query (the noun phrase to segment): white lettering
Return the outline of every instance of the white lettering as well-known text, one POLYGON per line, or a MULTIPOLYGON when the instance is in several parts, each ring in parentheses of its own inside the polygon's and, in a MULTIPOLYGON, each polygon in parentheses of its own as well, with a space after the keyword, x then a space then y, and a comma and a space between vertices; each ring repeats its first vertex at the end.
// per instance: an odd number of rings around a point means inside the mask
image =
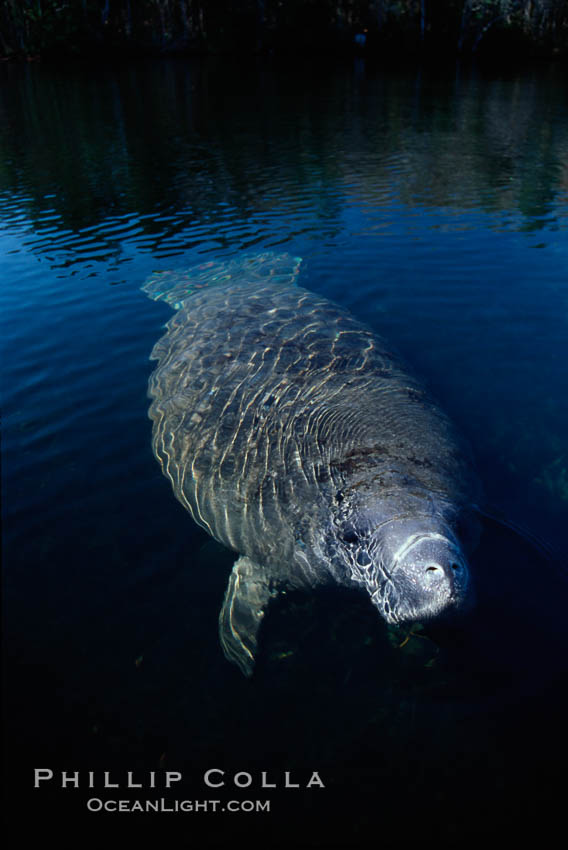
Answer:
POLYGON ((235 775, 233 780, 234 784, 241 788, 250 786, 252 782, 252 776, 245 772, 240 772, 235 775), (243 781, 239 777, 244 777, 243 781))
POLYGON ((132 777, 133 779, 133 772, 128 772, 127 776, 128 776, 127 788, 141 788, 143 787, 141 783, 134 783, 132 777))
POLYGON ((104 787, 107 788, 118 788, 120 784, 116 783, 111 783, 110 780, 110 772, 104 772, 104 787))
POLYGON ((218 769, 209 769, 204 775, 204 780, 205 784, 212 788, 221 787, 224 785, 224 779, 221 778, 221 781, 216 783, 211 781, 210 777, 214 774, 220 774, 221 777, 224 777, 225 771, 218 769))
POLYGON ((309 788, 316 784, 319 787, 324 788, 325 786, 318 773, 314 771, 306 787, 309 788))
POLYGON ((266 772, 262 772, 262 785, 261 783, 262 788, 277 788, 276 783, 269 783, 267 779, 267 774, 266 772))
POLYGON ((34 769, 34 788, 38 788, 41 781, 50 780, 53 778, 53 772, 49 769, 34 769))
POLYGON ((293 783, 290 782, 290 772, 285 772, 285 787, 288 788, 299 788, 300 786, 299 784, 293 783))
POLYGON ((182 774, 179 772, 171 772, 167 771, 165 775, 166 777, 166 787, 170 789, 172 782, 179 782, 182 778, 182 774))
POLYGON ((61 779, 61 784, 62 788, 66 788, 68 784, 70 784, 77 789, 79 786, 79 772, 77 771, 70 774, 65 773, 67 772, 62 772, 61 779))

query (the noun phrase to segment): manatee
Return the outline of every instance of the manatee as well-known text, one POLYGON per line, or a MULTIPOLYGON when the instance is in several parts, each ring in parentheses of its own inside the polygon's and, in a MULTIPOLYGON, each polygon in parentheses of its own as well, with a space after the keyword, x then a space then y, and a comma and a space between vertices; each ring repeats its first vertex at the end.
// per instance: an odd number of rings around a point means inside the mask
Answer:
POLYGON ((237 553, 218 622, 223 653, 247 675, 253 672, 260 624, 271 600, 290 589, 303 589, 334 584, 362 589, 388 624, 424 622, 465 611, 472 602, 472 583, 468 562, 480 532, 475 513, 480 489, 468 446, 428 391, 388 343, 343 308, 297 284, 301 260, 284 254, 265 253, 224 262, 208 262, 191 269, 153 274, 142 287, 152 299, 163 299, 177 310, 150 355, 158 364, 149 381, 153 450, 179 501, 211 536, 237 553))

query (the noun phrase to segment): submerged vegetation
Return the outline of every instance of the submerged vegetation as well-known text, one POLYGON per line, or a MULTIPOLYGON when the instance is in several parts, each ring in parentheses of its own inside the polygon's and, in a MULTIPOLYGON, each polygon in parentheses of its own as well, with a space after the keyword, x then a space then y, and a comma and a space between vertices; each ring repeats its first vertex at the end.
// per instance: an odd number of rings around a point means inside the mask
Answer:
POLYGON ((565 0, 414 0, 243 0, 236 4, 227 0, 46 0, 6 0, 0 7, 0 54, 5 58, 34 57, 51 59, 109 54, 122 55, 177 53, 347 52, 358 49, 370 56, 426 54, 440 56, 496 56, 506 50, 508 56, 568 56, 568 5, 565 0))

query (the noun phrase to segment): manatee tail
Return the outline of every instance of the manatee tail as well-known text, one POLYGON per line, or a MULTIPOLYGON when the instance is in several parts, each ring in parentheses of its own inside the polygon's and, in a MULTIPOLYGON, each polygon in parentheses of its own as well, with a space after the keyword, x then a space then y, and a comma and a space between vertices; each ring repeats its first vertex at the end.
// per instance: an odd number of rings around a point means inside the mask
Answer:
POLYGON ((196 290, 230 282, 236 286, 253 281, 289 284, 295 283, 302 259, 286 254, 276 254, 271 251, 259 254, 247 254, 232 260, 220 261, 208 261, 192 267, 153 272, 141 288, 152 300, 164 300, 175 309, 179 309, 184 301, 196 290))

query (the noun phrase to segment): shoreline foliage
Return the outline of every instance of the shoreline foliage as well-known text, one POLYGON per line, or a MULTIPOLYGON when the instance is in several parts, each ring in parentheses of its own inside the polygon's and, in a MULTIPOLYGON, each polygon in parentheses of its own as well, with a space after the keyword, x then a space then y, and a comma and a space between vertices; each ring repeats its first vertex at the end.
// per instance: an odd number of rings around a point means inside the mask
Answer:
POLYGON ((268 54, 363 53, 370 58, 419 57, 457 58, 513 56, 522 59, 568 57, 568 3, 564 0, 363 0, 242 0, 237 5, 229 0, 4 0, 0 7, 0 57, 7 59, 95 59, 101 55, 119 58, 171 54, 268 54))

